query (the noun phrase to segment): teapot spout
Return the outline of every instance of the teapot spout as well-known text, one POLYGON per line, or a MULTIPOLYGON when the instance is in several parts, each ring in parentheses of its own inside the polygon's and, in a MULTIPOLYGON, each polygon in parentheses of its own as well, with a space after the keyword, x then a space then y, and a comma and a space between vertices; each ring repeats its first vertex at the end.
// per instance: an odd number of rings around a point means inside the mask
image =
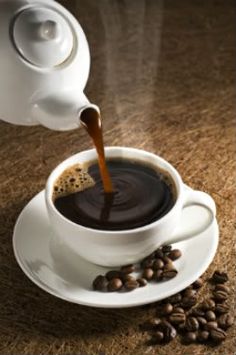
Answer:
POLYGON ((83 111, 88 108, 91 108, 95 110, 100 113, 98 106, 91 104, 83 92, 76 94, 77 90, 73 90, 73 92, 69 91, 64 91, 53 93, 44 94, 43 96, 35 98, 32 101, 31 112, 33 119, 37 122, 50 129, 60 131, 65 131, 75 129, 80 126, 80 117, 83 111))

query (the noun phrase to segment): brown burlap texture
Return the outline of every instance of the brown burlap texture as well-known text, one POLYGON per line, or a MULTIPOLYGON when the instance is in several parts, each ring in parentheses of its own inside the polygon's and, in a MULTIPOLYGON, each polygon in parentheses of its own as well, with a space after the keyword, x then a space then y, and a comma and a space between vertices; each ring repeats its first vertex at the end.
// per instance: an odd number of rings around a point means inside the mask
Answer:
MULTIPOLYGON (((92 101, 100 105, 104 120, 104 135, 106 145, 124 145, 142 148, 159 154, 168 160, 179 170, 185 182, 194 188, 206 191, 212 195, 217 205, 217 213, 220 230, 220 241, 217 253, 204 278, 208 277, 216 268, 228 272, 231 287, 230 304, 234 313, 235 257, 234 247, 235 213, 235 35, 234 23, 235 19, 234 1, 156 1, 80 0, 63 2, 79 19, 89 39, 92 57, 92 70, 86 91, 92 101)), ((217 347, 207 347, 203 345, 182 346, 178 339, 165 346, 148 347, 144 344, 148 336, 138 330, 139 323, 155 313, 155 304, 130 309, 110 310, 89 308, 71 304, 51 296, 38 288, 26 278, 15 261, 12 250, 12 232, 17 216, 28 201, 43 188, 49 173, 60 161, 72 154, 92 146, 84 130, 58 133, 39 127, 17 127, 1 122, 0 159, 1 163, 0 178, 0 325, 0 354, 75 354, 92 355, 102 353, 109 355, 125 354, 130 355, 152 354, 165 355, 234 355, 236 350, 234 328, 229 329, 227 341, 217 347)), ((205 287, 201 292, 202 297, 208 293, 205 287)))

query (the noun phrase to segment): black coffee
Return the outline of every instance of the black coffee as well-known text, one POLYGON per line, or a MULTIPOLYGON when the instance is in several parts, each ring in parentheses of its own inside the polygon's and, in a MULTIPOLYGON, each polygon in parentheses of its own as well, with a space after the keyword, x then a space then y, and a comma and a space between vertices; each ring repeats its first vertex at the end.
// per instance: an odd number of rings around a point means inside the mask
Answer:
POLYGON ((123 159, 108 159, 107 164, 110 174, 114 190, 113 193, 106 194, 104 191, 98 165, 94 163, 86 168, 78 165, 66 170, 57 181, 54 187, 54 202, 56 207, 60 213, 70 220, 78 224, 95 229, 110 230, 120 230, 131 229, 146 225, 157 220, 166 214, 173 206, 176 200, 173 182, 166 174, 140 162, 123 159))

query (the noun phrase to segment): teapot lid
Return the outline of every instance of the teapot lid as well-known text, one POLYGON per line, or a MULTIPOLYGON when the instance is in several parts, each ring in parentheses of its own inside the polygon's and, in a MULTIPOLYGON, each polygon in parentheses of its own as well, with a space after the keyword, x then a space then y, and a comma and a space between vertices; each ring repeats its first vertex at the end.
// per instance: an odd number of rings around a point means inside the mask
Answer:
POLYGON ((38 6, 33 6, 22 11, 15 19, 13 26, 13 38, 16 48, 23 58, 34 65, 45 68, 51 68, 59 65, 68 59, 72 52, 74 39, 71 27, 65 18, 65 17, 55 10, 46 7, 38 6))

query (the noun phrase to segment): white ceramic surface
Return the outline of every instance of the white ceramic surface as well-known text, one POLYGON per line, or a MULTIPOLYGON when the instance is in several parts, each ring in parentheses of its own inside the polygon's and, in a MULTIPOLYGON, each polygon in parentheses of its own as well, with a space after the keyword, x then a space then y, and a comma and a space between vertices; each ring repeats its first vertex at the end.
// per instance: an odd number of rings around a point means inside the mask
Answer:
POLYGON ((34 125, 41 124, 51 129, 58 130, 67 130, 77 128, 79 124, 79 112, 83 109, 90 106, 98 110, 96 106, 90 104, 83 91, 87 81, 90 67, 90 55, 87 40, 81 26, 72 14, 56 1, 40 0, 0 0, 0 78, 0 117, 4 121, 19 125, 34 125))
POLYGON ((123 157, 150 164, 165 171, 171 175, 177 191, 177 197, 176 202, 170 211, 161 218, 156 221, 145 226, 128 230, 114 231, 92 229, 75 223, 64 217, 56 208, 52 200, 54 184, 57 179, 65 169, 77 163, 89 162, 97 159, 97 154, 95 149, 80 152, 64 161, 55 168, 49 177, 46 186, 45 195, 48 212, 52 227, 59 243, 63 243, 85 259, 96 264, 104 266, 117 266, 123 264, 135 263, 152 252, 161 245, 176 242, 187 238, 191 238, 202 231, 208 228, 214 220, 215 212, 215 204, 212 198, 204 192, 192 190, 183 183, 180 176, 174 167, 161 157, 143 150, 125 147, 105 147, 106 158, 123 157), (179 224, 182 208, 188 209, 197 204, 202 217, 196 225, 194 220, 188 222, 188 228, 180 234, 175 232, 179 224))
MULTIPOLYGON (((181 258, 174 263, 179 271, 175 278, 166 282, 156 283, 151 283, 147 286, 136 290, 132 292, 122 292, 108 293, 96 292, 91 289, 91 285, 94 278, 99 274, 104 274, 108 269, 90 263, 75 255, 75 253, 62 244, 55 243, 54 236, 50 224, 47 213, 44 196, 44 191, 42 191, 31 200, 21 213, 15 226, 13 238, 13 245, 15 256, 20 266, 24 272, 34 283, 47 292, 62 299, 78 304, 96 307, 117 308, 136 306, 153 302, 163 299, 178 292, 186 287, 203 274, 211 262, 215 254, 218 243, 218 227, 216 219, 208 230, 195 238, 175 244, 174 247, 180 248, 183 254, 181 258)), ((179 233, 185 229, 189 220, 193 220, 197 223, 202 217, 199 209, 195 205, 192 208, 184 209, 182 213, 179 233)))

